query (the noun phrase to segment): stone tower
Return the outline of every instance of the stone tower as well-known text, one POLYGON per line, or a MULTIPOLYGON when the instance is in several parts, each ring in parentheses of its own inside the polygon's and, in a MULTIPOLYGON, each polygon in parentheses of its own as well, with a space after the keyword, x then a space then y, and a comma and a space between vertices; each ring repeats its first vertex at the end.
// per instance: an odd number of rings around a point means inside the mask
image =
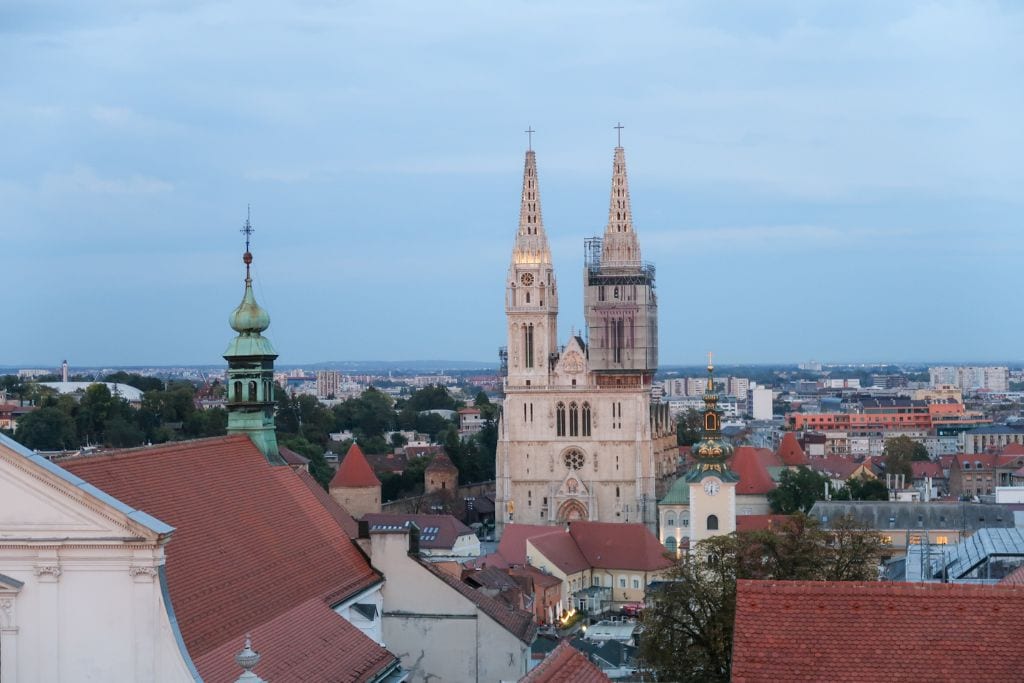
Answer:
POLYGON ((735 489, 739 476, 729 468, 728 461, 734 450, 732 445, 721 436, 721 421, 717 406, 718 396, 714 388, 713 367, 709 353, 707 384, 704 395, 703 439, 691 447, 695 462, 684 477, 689 486, 690 538, 691 546, 703 539, 718 535, 725 535, 735 531, 736 506, 735 489))
POLYGON ((548 241, 543 224, 535 152, 531 149, 526 152, 518 230, 506 281, 506 294, 508 377, 509 384, 517 386, 545 386, 549 375, 550 365, 557 356, 557 317, 558 307, 557 288, 548 241))
MULTIPOLYGON (((674 425, 664 406, 651 403, 651 384, 656 362, 656 312, 653 295, 653 269, 642 264, 629 210, 622 150, 618 147, 613 182, 613 208, 605 239, 609 249, 606 263, 594 262, 593 292, 588 292, 586 319, 622 320, 617 329, 629 333, 630 346, 616 357, 602 351, 596 364, 584 337, 574 334, 563 347, 557 344, 557 294, 550 253, 541 218, 534 151, 527 151, 518 231, 506 283, 507 345, 505 394, 499 419, 496 461, 496 533, 499 537, 507 524, 561 524, 574 520, 644 523, 653 531, 656 523, 656 501, 676 474, 678 459, 674 425), (607 304, 600 296, 600 283, 606 283, 607 304), (597 309, 592 312, 589 297, 594 296, 597 309)), ((603 240, 597 239, 598 255, 603 240)))
POLYGON ((273 370, 277 355, 270 341, 261 334, 270 326, 270 315, 257 304, 253 291, 250 269, 253 257, 249 249, 249 238, 253 231, 247 217, 243 231, 246 235, 246 250, 243 256, 245 267, 245 287, 242 301, 229 317, 229 324, 238 334, 230 343, 223 356, 227 363, 228 434, 246 433, 270 462, 276 465, 285 463, 279 452, 276 436, 274 417, 275 408, 273 370))
POLYGON ((608 375, 608 381, 623 381, 613 376, 623 373, 635 376, 649 386, 657 369, 658 351, 657 322, 657 303, 655 293, 655 271, 653 265, 642 263, 639 243, 633 224, 624 149, 618 145, 614 151, 614 157, 609 216, 603 238, 593 238, 586 241, 584 274, 585 312, 588 336, 588 357, 592 371, 608 375))
POLYGON ((444 493, 454 496, 458 487, 458 480, 459 470, 445 453, 438 453, 424 470, 424 494, 444 493))
POLYGON ((358 444, 353 443, 350 447, 329 485, 330 496, 343 507, 357 520, 366 514, 381 512, 381 484, 358 444))

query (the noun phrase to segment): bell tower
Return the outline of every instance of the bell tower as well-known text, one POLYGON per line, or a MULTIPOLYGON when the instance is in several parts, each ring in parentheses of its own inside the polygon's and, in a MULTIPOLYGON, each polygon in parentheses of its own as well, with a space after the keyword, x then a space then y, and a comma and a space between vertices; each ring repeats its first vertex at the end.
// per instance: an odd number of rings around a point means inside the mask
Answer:
POLYGON ((228 434, 246 433, 271 464, 286 464, 279 452, 276 436, 274 417, 275 408, 273 370, 277 355, 270 341, 261 334, 270 326, 270 316, 255 300, 250 269, 253 257, 249 249, 251 235, 254 231, 248 217, 241 231, 246 237, 246 250, 243 256, 246 272, 243 299, 229 317, 229 324, 238 334, 230 343, 223 356, 227 363, 228 434))
POLYGON ((535 152, 530 148, 526 153, 523 179, 519 225, 506 280, 507 352, 507 386, 544 386, 548 384, 550 373, 557 356, 557 314, 558 308, 557 285, 552 264, 551 254, 543 224, 535 152))
POLYGON ((614 150, 613 171, 608 222, 603 237, 586 239, 584 276, 585 312, 588 335, 588 356, 591 370, 605 377, 605 381, 615 381, 607 375, 623 374, 640 375, 643 386, 649 386, 657 369, 658 354, 657 319, 657 302, 655 292, 655 270, 653 265, 642 261, 639 243, 633 224, 624 150, 620 143, 614 150))

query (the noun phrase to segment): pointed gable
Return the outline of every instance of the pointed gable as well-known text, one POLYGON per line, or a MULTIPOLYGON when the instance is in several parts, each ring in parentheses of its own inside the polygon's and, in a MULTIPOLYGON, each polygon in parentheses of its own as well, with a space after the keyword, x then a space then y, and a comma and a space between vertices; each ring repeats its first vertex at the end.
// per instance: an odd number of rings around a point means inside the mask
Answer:
POLYGON ((763 461, 759 456, 758 449, 747 446, 739 446, 735 451, 729 465, 730 469, 739 476, 739 481, 736 486, 736 495, 765 495, 776 487, 763 461))
POLYGON ((795 432, 786 432, 781 441, 777 454, 785 466, 793 466, 806 465, 808 461, 806 454, 798 442, 795 432))
POLYGON ((330 483, 329 488, 353 488, 380 487, 381 483, 374 473, 361 449, 358 444, 353 443, 330 483))
POLYGON ((611 680, 597 666, 590 662, 584 654, 573 647, 568 640, 562 640, 544 659, 544 660, 524 677, 520 679, 518 683, 602 683, 611 680))

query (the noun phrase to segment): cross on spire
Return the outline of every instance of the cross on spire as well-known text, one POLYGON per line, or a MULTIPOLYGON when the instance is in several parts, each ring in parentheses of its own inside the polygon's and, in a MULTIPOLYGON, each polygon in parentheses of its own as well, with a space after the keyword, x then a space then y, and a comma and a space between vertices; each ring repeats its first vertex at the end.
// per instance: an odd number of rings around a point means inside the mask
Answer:
POLYGON ((532 134, 536 132, 532 127, 533 126, 528 126, 528 129, 524 132, 528 134, 528 150, 532 150, 532 134))
POLYGON ((246 245, 246 252, 250 252, 250 237, 256 231, 251 227, 250 214, 251 207, 247 204, 247 218, 243 228, 239 231, 245 235, 246 245))
POLYGON ((613 128, 617 130, 617 146, 621 148, 621 130, 625 127, 619 121, 615 127, 613 128))

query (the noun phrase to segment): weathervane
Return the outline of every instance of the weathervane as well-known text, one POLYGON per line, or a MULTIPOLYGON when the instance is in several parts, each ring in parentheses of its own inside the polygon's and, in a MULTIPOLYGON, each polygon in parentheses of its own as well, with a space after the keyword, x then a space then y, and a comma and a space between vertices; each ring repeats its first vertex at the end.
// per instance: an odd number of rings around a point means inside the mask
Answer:
POLYGON ((528 126, 528 129, 525 131, 528 135, 528 150, 532 150, 532 134, 536 132, 532 127, 533 126, 528 126))
POLYGON ((621 130, 625 127, 619 121, 615 127, 614 127, 617 131, 617 146, 621 148, 621 130))
POLYGON ((251 209, 250 205, 247 205, 247 218, 243 228, 239 231, 245 235, 246 245, 246 252, 250 252, 250 237, 256 231, 251 227, 250 214, 251 209))

